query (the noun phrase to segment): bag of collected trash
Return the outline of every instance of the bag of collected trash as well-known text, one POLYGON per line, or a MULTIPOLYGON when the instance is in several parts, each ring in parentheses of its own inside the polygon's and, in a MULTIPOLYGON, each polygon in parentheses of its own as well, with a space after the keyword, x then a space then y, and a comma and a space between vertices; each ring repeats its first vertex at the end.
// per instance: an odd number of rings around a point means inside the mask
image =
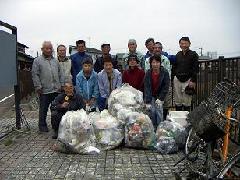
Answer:
POLYGON ((174 153, 178 151, 178 147, 176 143, 174 138, 172 137, 164 136, 162 136, 158 138, 156 146, 156 150, 162 154, 167 154, 174 153))
POLYGON ((58 140, 63 143, 61 147, 64 149, 59 148, 61 149, 59 151, 66 149, 68 151, 73 151, 74 153, 87 154, 95 153, 99 153, 99 151, 95 146, 95 138, 93 130, 93 127, 86 112, 82 109, 83 110, 73 111, 68 111, 62 118, 60 125, 59 124, 58 140))
POLYGON ((131 109, 123 108, 121 109, 119 109, 117 113, 117 119, 123 121, 121 122, 126 123, 126 121, 129 115, 131 115, 133 113, 131 109))
POLYGON ((105 110, 100 113, 99 112, 91 113, 89 115, 92 122, 93 123, 94 131, 96 137, 97 147, 98 147, 102 150, 107 150, 115 148, 121 144, 124 137, 124 128, 123 123, 111 115, 109 113, 107 110, 105 110))
POLYGON ((109 98, 108 99, 108 107, 110 114, 116 117, 119 110, 123 108, 129 109, 133 111, 141 111, 142 108, 144 103, 143 102, 143 93, 140 91, 134 88, 128 84, 124 84, 123 86, 112 91, 109 98))
MULTIPOLYGON (((176 122, 166 121, 164 121, 159 124, 159 125, 156 132, 157 140, 157 144, 160 143, 162 143, 163 139, 161 137, 169 137, 173 139, 174 141, 174 142, 178 148, 182 148, 184 147, 187 135, 185 128, 176 122)), ((173 141, 171 139, 171 143, 168 144, 171 146, 172 146, 173 141)), ((164 140, 165 145, 164 146, 164 147, 167 146, 164 140)), ((163 138, 165 139, 167 138, 163 138)), ((169 148, 171 149, 173 148, 169 148)), ((175 147, 174 149, 176 149, 175 147)), ((157 148, 158 150, 158 147, 157 148)))
POLYGON ((126 124, 125 127, 125 144, 127 147, 142 148, 150 149, 154 149, 154 148, 156 141, 156 136, 154 130, 154 128, 152 122, 148 116, 142 113, 134 112, 132 112, 127 118, 126 124))

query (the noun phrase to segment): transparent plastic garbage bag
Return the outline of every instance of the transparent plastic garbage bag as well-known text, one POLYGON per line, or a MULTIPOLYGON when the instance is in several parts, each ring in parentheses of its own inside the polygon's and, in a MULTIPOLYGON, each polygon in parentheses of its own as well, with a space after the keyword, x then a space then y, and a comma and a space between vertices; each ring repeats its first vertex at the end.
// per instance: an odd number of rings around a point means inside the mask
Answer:
MULTIPOLYGON (((187 135, 186 129, 182 126, 176 122, 166 121, 164 121, 159 124, 159 125, 156 132, 157 140, 157 144, 160 140, 162 141, 161 137, 168 137, 173 138, 175 143, 178 148, 182 148, 184 147, 187 135)), ((172 141, 170 144, 171 145, 172 141)))
POLYGON ((178 147, 176 143, 174 138, 172 137, 165 136, 161 136, 157 141, 156 148, 156 150, 162 154, 167 154, 176 153, 178 151, 178 147))
POLYGON ((133 111, 142 111, 143 105, 144 104, 143 97, 143 93, 140 91, 134 88, 128 84, 124 84, 123 86, 112 91, 109 98, 108 99, 108 107, 110 114, 111 114, 116 117, 117 117, 117 112, 118 114, 119 110, 123 109, 123 108, 132 110, 133 111))
POLYGON ((134 112, 133 112, 128 116, 127 121, 125 127, 125 145, 128 147, 138 148, 153 149, 156 142, 156 136, 154 130, 154 128, 152 122, 148 116, 142 113, 134 112))
POLYGON ((79 110, 77 111, 69 111, 63 116, 59 126, 58 139, 62 143, 62 147, 66 149, 75 153, 85 154, 98 153, 100 151, 96 148, 95 137, 92 124, 91 123, 88 116, 84 110, 79 110))
POLYGON ((100 113, 99 112, 91 113, 89 114, 91 120, 93 124, 95 134, 96 138, 97 146, 98 147, 102 150, 107 150, 115 148, 121 144, 123 140, 124 136, 124 126, 122 122, 111 115, 109 113, 107 110, 105 110, 100 113))

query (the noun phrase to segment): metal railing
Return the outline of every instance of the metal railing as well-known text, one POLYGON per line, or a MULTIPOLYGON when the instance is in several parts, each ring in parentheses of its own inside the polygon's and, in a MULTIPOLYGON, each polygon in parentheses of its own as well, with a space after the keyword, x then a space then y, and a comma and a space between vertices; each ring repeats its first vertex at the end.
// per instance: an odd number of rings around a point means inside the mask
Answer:
MULTIPOLYGON (((196 91, 197 91, 196 95, 193 100, 193 109, 197 107, 200 103, 204 101, 209 97, 216 85, 225 79, 227 79, 235 83, 239 86, 240 86, 240 57, 229 58, 219 57, 221 58, 211 60, 203 61, 199 61, 199 72, 197 76, 197 87, 196 91)), ((239 145, 240 141, 240 126, 239 122, 234 124, 235 125, 231 127, 230 131, 231 140, 239 145)), ((236 108, 232 114, 231 114, 233 118, 237 119, 237 121, 240 121, 240 109, 236 108)), ((218 95, 217 98, 222 98, 223 100, 220 105, 227 103, 228 97, 232 97, 229 93, 224 96, 218 95)), ((200 117, 201 119, 201 112, 197 115, 199 120, 200 117)), ((221 126, 225 127, 224 125, 221 126)))
POLYGON ((205 99, 209 96, 214 87, 220 82, 226 78, 234 82, 238 85, 240 85, 240 57, 233 58, 229 58, 219 57, 218 59, 210 60, 199 61, 199 72, 197 78, 197 89, 196 91, 197 93, 193 101, 193 107, 197 106, 199 104, 205 99))

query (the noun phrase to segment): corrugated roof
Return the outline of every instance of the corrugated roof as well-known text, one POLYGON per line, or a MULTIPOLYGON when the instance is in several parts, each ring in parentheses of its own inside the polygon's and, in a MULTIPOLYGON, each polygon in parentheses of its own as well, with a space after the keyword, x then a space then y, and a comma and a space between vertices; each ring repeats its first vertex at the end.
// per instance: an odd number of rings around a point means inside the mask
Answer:
POLYGON ((24 44, 18 42, 17 44, 25 48, 30 48, 24 44))

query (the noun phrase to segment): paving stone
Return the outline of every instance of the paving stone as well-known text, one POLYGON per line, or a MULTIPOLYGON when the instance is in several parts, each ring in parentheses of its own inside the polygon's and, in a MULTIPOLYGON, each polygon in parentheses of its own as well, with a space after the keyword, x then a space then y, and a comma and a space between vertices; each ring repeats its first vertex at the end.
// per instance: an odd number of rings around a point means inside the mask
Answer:
MULTIPOLYGON (((24 112, 31 127, 31 134, 21 133, 14 133, 17 137, 11 145, 7 146, 4 145, 3 140, 0 141, 0 179, 82 179, 148 179, 172 179, 174 170, 178 170, 179 167, 184 167, 183 162, 177 167, 173 167, 174 163, 182 157, 183 153, 168 155, 162 155, 150 150, 138 150, 121 147, 118 149, 107 151, 103 151, 98 155, 65 154, 52 151, 51 147, 56 141, 51 139, 51 132, 42 134, 38 133, 38 125, 37 112, 28 112, 24 112)), ((2 126, 6 126, 10 123, 15 123, 15 119, 6 117, 0 120, 0 124, 4 121, 2 126)), ((50 119, 48 115, 48 123, 50 128, 50 119)), ((0 126, 0 132, 1 130, 1 124, 0 126)))

